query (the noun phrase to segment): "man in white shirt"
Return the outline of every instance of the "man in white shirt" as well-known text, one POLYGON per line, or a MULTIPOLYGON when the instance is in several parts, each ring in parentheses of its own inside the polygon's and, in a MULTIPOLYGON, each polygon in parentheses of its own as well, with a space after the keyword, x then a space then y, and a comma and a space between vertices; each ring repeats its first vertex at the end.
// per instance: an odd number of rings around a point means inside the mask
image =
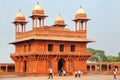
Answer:
POLYGON ((78 75, 79 79, 81 75, 81 71, 79 70, 78 70, 78 75))
POLYGON ((53 79, 53 75, 51 67, 49 70, 49 75, 48 79, 50 79, 51 76, 51 79, 53 79))

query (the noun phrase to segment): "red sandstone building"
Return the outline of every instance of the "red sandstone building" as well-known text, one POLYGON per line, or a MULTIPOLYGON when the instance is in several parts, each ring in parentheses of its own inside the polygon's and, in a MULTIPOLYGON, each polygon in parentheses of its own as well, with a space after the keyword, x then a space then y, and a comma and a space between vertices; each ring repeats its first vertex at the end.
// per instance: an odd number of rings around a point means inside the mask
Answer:
POLYGON ((14 42, 11 42, 11 44, 15 45, 15 52, 10 55, 10 56, 15 62, 15 72, 18 73, 24 73, 27 75, 47 75, 49 72, 49 68, 52 68, 55 75, 57 75, 59 70, 61 70, 61 68, 65 68, 64 69, 68 75, 72 75, 75 70, 79 70, 80 69, 85 75, 87 72, 87 66, 86 62, 92 55, 92 53, 91 52, 87 52, 87 43, 93 42, 92 40, 88 39, 87 38, 87 23, 90 19, 87 18, 87 15, 82 8, 79 9, 75 15, 74 19, 73 20, 75 24, 75 30, 73 31, 70 30, 65 28, 66 25, 61 15, 58 15, 53 25, 52 26, 48 26, 44 25, 45 18, 48 17, 44 12, 44 11, 39 4, 38 2, 37 4, 34 8, 30 17, 32 20, 32 29, 28 31, 26 30, 26 26, 27 22, 22 12, 20 10, 16 16, 15 21, 13 22, 15 25, 16 38, 14 42))

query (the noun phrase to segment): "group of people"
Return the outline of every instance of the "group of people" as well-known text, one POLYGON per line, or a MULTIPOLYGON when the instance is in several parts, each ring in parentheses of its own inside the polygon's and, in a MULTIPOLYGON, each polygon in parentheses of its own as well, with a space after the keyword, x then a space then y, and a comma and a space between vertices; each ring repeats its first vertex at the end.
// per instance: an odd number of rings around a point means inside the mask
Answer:
POLYGON ((64 68, 61 68, 59 71, 59 76, 66 76, 66 70, 65 72, 64 68))
MULTIPOLYGON (((66 71, 62 68, 63 69, 59 70, 59 76, 66 76, 66 71)), ((49 78, 53 79, 53 75, 52 68, 50 68, 49 71, 49 75, 48 79, 51 79, 49 78)))
MULTIPOLYGON (((75 69, 75 73, 74 73, 76 78, 79 77, 79 79, 82 73, 79 69, 78 71, 76 70, 75 69)), ((48 79, 51 79, 49 78, 53 79, 53 73, 51 67, 49 70, 49 75, 48 79)), ((63 75, 64 77, 66 74, 66 73, 64 69, 63 68, 61 72, 59 69, 59 76, 63 75)), ((114 79, 116 79, 117 71, 118 71, 116 67, 114 70, 114 79)))
POLYGON ((75 73, 74 73, 76 78, 79 77, 79 79, 82 73, 79 69, 78 71, 76 70, 75 69, 75 73))
MULTIPOLYGON (((63 69, 59 70, 59 76, 66 76, 66 71, 62 68, 63 69)), ((79 69, 78 72, 76 69, 75 74, 76 79, 77 77, 81 78, 80 77, 82 73, 79 69)), ((52 68, 50 68, 49 71, 49 75, 48 79, 51 79, 49 78, 53 79, 53 75, 52 68)))

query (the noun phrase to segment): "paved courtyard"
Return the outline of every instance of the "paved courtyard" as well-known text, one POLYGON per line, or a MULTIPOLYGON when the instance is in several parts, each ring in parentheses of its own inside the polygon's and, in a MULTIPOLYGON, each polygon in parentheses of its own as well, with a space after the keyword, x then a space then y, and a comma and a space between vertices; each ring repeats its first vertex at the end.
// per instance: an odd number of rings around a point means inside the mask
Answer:
MULTIPOLYGON (((114 80, 116 79, 113 79, 113 75, 101 75, 91 74, 90 76, 90 74, 86 76, 81 76, 81 78, 76 78, 73 76, 64 76, 66 77, 62 76, 61 77, 59 76, 55 76, 53 77, 55 78, 51 80, 114 80)), ((33 77, 27 76, 0 76, 0 80, 50 80, 52 79, 48 79, 48 76, 35 76, 37 77, 31 76, 33 77)), ((120 80, 120 75, 116 77, 118 78, 115 80, 119 80, 120 80)))

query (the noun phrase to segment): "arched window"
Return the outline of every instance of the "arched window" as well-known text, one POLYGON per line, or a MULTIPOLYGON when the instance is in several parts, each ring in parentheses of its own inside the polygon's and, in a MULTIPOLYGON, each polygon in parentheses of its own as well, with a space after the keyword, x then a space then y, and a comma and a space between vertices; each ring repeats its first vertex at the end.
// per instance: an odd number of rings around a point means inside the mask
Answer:
POLYGON ((90 65, 87 65, 87 70, 90 71, 90 65))
POLYGON ((106 64, 102 64, 102 71, 106 71, 107 69, 107 65, 106 64))
POLYGON ((97 71, 100 71, 100 64, 97 64, 97 71))
POLYGON ((92 71, 95 71, 95 65, 92 65, 92 71))
POLYGON ((111 71, 111 65, 109 65, 109 71, 111 71))

